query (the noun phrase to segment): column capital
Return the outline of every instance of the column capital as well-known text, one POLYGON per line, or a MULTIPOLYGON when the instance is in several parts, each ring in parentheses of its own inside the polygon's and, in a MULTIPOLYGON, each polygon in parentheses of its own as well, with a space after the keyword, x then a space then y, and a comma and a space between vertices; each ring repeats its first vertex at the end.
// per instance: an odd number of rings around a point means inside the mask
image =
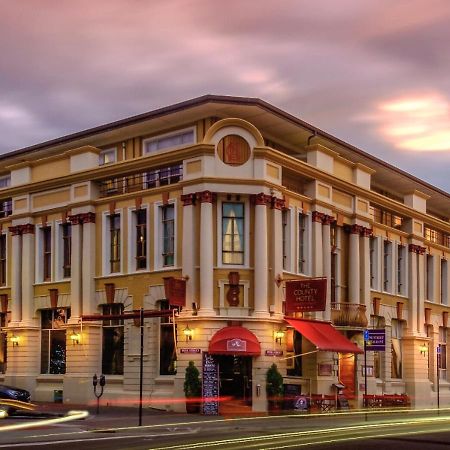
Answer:
POLYGON ((262 193, 257 193, 259 194, 254 194, 250 196, 251 202, 255 205, 268 206, 272 204, 272 197, 269 195, 262 193))
POLYGON ((9 231, 10 232, 12 236, 17 236, 21 235, 21 228, 18 224, 17 226, 12 226, 8 227, 9 231))
POLYGON ((70 221, 72 225, 80 225, 84 222, 82 220, 82 216, 81 214, 77 214, 75 215, 70 215, 68 216, 68 220, 70 221))
POLYGON ((91 212, 87 212, 89 213, 85 213, 79 214, 82 216, 82 220, 83 224, 88 223, 95 223, 95 213, 91 212))
POLYGON ((18 225, 21 227, 21 233, 22 235, 27 234, 34 234, 35 230, 35 225, 30 223, 22 225, 18 225))
POLYGON ((319 223, 323 223, 324 219, 326 215, 327 214, 322 213, 318 211, 313 211, 312 214, 312 221, 315 222, 319 223))
POLYGON ((272 197, 272 209, 282 210, 286 209, 286 204, 285 199, 282 198, 272 197))
POLYGON ((373 234, 373 229, 365 227, 362 227, 361 234, 362 237, 371 237, 373 234))
POLYGON ((197 192, 196 195, 196 200, 197 198, 200 202, 201 203, 214 203, 216 199, 216 194, 211 192, 212 191, 205 190, 207 191, 197 192))
POLYGON ((188 194, 185 194, 180 196, 182 203, 183 201, 183 206, 186 206, 195 205, 196 201, 196 194, 192 193, 188 194))
POLYGON ((325 213, 322 221, 323 225, 332 225, 330 224, 336 221, 336 219, 334 217, 326 214, 325 213))
POLYGON ((426 250, 426 247, 423 247, 419 245, 413 244, 409 244, 408 249, 409 252, 411 252, 421 255, 425 254, 426 250))
POLYGON ((344 230, 349 233, 352 234, 357 234, 362 235, 362 234, 364 231, 364 227, 360 225, 356 224, 352 224, 354 225, 348 225, 344 227, 344 230))

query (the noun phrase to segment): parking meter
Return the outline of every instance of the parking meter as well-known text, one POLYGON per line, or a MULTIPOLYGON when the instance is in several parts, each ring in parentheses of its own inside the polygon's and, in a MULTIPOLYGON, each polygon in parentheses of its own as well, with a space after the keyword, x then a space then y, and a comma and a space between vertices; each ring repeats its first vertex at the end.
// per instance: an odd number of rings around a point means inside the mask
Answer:
POLYGON ((97 376, 98 375, 94 374, 93 379, 93 384, 94 388, 97 386, 98 380, 97 376))
POLYGON ((100 386, 103 387, 105 386, 106 382, 106 380, 105 375, 101 374, 100 377, 100 386))

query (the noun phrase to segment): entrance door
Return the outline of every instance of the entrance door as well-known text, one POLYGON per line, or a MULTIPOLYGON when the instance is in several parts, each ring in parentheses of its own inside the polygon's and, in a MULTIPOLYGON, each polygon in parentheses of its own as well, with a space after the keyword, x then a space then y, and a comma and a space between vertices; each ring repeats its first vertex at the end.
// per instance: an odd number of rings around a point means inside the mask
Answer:
POLYGON ((222 355, 216 356, 219 365, 220 387, 220 395, 243 401, 248 405, 252 405, 252 357, 248 356, 222 355))
POLYGON ((350 399, 355 398, 355 355, 352 353, 345 354, 339 354, 339 380, 346 388, 342 391, 346 397, 350 399))

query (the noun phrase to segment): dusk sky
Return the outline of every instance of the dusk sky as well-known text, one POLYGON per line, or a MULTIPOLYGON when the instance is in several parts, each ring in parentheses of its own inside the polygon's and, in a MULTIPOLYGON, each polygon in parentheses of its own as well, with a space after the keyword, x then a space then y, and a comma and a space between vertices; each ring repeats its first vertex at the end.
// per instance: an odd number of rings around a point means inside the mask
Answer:
POLYGON ((450 0, 228 0, 224 1, 204 0, 0 0, 0 154, 9 151, 209 93, 260 98, 448 192, 450 186, 450 0))

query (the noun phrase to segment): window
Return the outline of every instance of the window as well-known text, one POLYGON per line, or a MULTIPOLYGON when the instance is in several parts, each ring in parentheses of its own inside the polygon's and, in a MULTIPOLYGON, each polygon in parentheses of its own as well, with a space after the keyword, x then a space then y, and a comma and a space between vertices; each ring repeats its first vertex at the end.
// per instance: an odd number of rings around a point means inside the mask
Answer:
POLYGON ((51 281, 51 262, 52 256, 51 227, 46 226, 41 229, 43 248, 42 258, 43 276, 43 281, 51 281))
POLYGON ((291 211, 288 209, 282 211, 282 238, 283 260, 283 270, 289 271, 291 270, 290 255, 290 238, 291 234, 290 232, 291 228, 290 225, 291 211))
POLYGON ((438 356, 438 364, 439 378, 443 380, 447 380, 447 328, 439 327, 439 333, 438 356))
POLYGON ((0 189, 2 189, 6 188, 10 186, 11 178, 11 176, 9 175, 5 175, 0 177, 0 189))
POLYGON ((441 268, 440 272, 441 276, 440 281, 440 303, 446 305, 448 305, 448 279, 449 275, 448 266, 448 261, 445 259, 441 259, 441 268))
POLYGON ((391 271, 392 257, 392 242, 385 240, 383 243, 383 290, 387 292, 391 292, 391 277, 392 269, 391 271))
POLYGON ((116 148, 110 148, 108 149, 102 150, 99 155, 99 165, 104 165, 116 162, 117 158, 117 152, 116 148))
POLYGON ((330 286, 330 298, 332 303, 337 302, 338 271, 339 257, 339 249, 338 228, 336 222, 333 222, 330 227, 331 254, 331 263, 330 286))
MULTIPOLYGON (((123 375, 124 361, 124 320, 119 318, 120 319, 104 319, 102 325, 102 370, 103 374, 114 375, 123 375)), ((118 315, 123 314, 123 304, 117 303, 115 304, 102 305, 102 315, 118 315)))
POLYGON ((397 262, 396 266, 397 278, 397 295, 406 295, 406 287, 405 283, 406 271, 406 256, 405 258, 406 252, 406 247, 402 245, 397 245, 397 262))
MULTIPOLYGON (((292 345, 293 356, 298 355, 302 355, 303 351, 302 350, 302 335, 295 330, 288 330, 288 336, 292 335, 292 343, 288 344, 291 346, 292 345)), ((287 368, 287 376, 302 376, 302 370, 303 356, 298 356, 293 358, 292 357, 292 361, 286 360, 291 364, 291 368, 287 368)))
POLYGON ((120 214, 113 214, 109 216, 110 234, 110 273, 115 273, 120 272, 121 268, 121 251, 120 244, 121 246, 120 231, 120 214))
POLYGON ((136 270, 141 270, 147 268, 147 209, 140 209, 135 212, 136 233, 135 250, 136 266, 136 270))
POLYGON ((66 331, 64 327, 70 317, 70 309, 60 308, 57 309, 41 310, 41 374, 64 374, 66 371, 66 331))
POLYGON ((7 323, 7 313, 0 313, 0 373, 6 373, 7 367, 7 329, 6 331, 7 323))
POLYGON ((369 239, 370 264, 370 285, 371 289, 376 289, 377 285, 376 274, 377 248, 377 238, 373 236, 372 235, 369 239))
POLYGON ((6 244, 7 246, 6 234, 0 234, 0 286, 5 286, 7 283, 6 277, 7 275, 7 251, 6 244))
POLYGON ((12 214, 12 200, 13 199, 10 198, 6 199, 0 200, 0 218, 4 218, 12 214))
POLYGON ((161 207, 162 235, 162 261, 164 267, 170 266, 174 266, 175 237, 175 209, 174 204, 169 204, 161 207))
POLYGON ((61 225, 62 247, 63 247, 62 252, 62 262, 63 278, 70 278, 71 274, 71 233, 72 229, 70 223, 65 223, 61 225))
POLYGON ((425 265, 426 263, 425 272, 425 277, 426 289, 425 291, 426 295, 426 299, 430 301, 433 301, 434 297, 434 259, 433 255, 427 254, 426 256, 425 265))
POLYGON ((245 239, 244 235, 245 225, 245 207, 244 203, 238 203, 222 202, 222 264, 231 264, 244 265, 245 249, 245 239))
POLYGON ((401 343, 402 333, 402 322, 393 319, 391 325, 391 378, 402 378, 402 347, 401 343))
POLYGON ((174 148, 194 143, 195 137, 194 128, 188 129, 180 130, 176 132, 159 136, 145 140, 143 144, 144 144, 144 154, 146 154, 166 149, 174 148))
MULTIPOLYGON (((160 317, 160 347, 159 351, 160 359, 160 369, 159 371, 160 375, 174 375, 177 373, 176 364, 176 348, 175 343, 176 327, 172 321, 172 317, 160 317)), ((167 300, 160 301, 160 310, 166 310, 170 308, 167 300)))
POLYGON ((307 269, 306 267, 307 249, 307 234, 306 223, 307 217, 304 213, 299 213, 298 218, 298 273, 306 273, 307 269))

